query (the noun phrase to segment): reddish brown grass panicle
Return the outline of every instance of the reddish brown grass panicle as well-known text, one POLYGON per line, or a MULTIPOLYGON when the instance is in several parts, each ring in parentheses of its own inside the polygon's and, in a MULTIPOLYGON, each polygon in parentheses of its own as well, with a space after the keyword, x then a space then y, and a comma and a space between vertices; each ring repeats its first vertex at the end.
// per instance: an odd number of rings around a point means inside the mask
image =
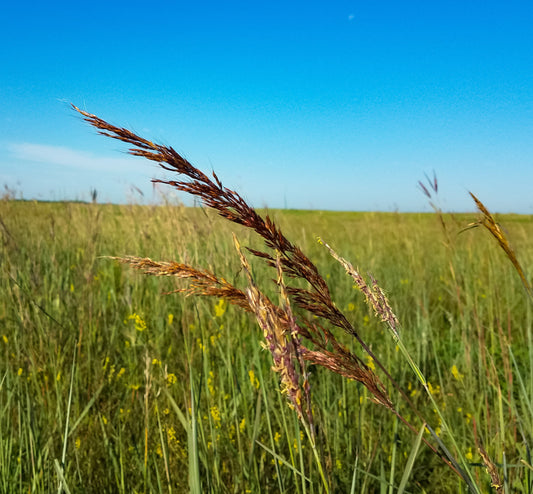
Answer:
POLYGON ((148 275, 157 276, 171 276, 181 279, 187 280, 189 283, 187 288, 178 289, 168 293, 182 292, 187 296, 194 295, 224 298, 230 303, 239 307, 249 312, 253 312, 247 300, 246 294, 232 285, 223 278, 219 278, 212 273, 206 270, 199 270, 188 265, 175 262, 168 262, 154 261, 148 258, 143 258, 132 256, 127 256, 123 257, 108 257, 130 266, 143 272, 148 275))
POLYGON ((277 307, 265 296, 261 292, 253 280, 249 263, 244 255, 237 239, 234 234, 234 243, 248 281, 246 292, 247 299, 263 332, 265 342, 262 346, 271 353, 274 364, 272 370, 280 374, 281 384, 281 390, 287 397, 292 408, 296 410, 299 418, 307 421, 314 436, 314 429, 310 398, 310 388, 308 378, 308 374, 304 360, 307 350, 301 343, 299 329, 292 313, 289 300, 284 287, 282 272, 278 253, 277 272, 277 284, 280 288, 281 306, 277 307))

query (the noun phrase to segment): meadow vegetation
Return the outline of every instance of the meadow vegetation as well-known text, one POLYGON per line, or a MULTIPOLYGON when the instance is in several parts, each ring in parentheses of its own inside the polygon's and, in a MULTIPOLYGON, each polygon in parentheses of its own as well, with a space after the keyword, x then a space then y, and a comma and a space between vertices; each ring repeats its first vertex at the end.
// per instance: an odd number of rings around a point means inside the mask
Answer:
MULTIPOLYGON (((307 361, 300 385, 310 384, 312 421, 286 405, 292 389, 280 394, 280 372, 272 372, 272 355, 263 348, 264 335, 254 316, 233 305, 229 297, 186 297, 174 291, 189 286, 175 277, 144 276, 108 257, 139 256, 204 269, 244 291, 252 281, 269 298, 282 306, 290 296, 280 281, 281 261, 271 258, 271 266, 242 249, 252 267, 242 264, 231 236, 235 234, 243 248, 264 249, 260 238, 250 228, 223 220, 211 210, 170 204, 159 206, 1 201, 0 346, 3 355, 0 380, 0 489, 4 492, 292 492, 532 492, 533 356, 531 300, 510 258, 484 229, 464 229, 479 218, 475 215, 268 211, 284 235, 301 248, 318 268, 337 307, 374 355, 373 359, 348 332, 331 329, 332 336, 382 382, 392 407, 376 403, 366 384, 307 361), (318 240, 318 236, 340 255, 377 279, 398 319, 399 339, 375 313, 355 281, 318 240), (375 362, 379 361, 412 403, 411 407, 375 362), (414 425, 414 431, 405 426, 400 417, 414 425), (405 355, 415 363, 414 372, 405 355)), ((533 266, 533 222, 530 216, 506 215, 496 217, 523 270, 526 286, 533 266)), ((293 302, 295 318, 306 311, 293 302)))

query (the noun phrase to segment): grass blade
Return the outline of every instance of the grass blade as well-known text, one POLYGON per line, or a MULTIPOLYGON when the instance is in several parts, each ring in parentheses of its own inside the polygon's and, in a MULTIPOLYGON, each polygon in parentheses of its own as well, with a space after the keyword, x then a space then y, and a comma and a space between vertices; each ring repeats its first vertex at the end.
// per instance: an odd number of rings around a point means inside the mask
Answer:
POLYGON ((426 424, 423 424, 416 438, 407 461, 403 475, 398 489, 397 494, 403 494, 411 473, 418 453, 422 440, 422 438, 426 428, 426 424))

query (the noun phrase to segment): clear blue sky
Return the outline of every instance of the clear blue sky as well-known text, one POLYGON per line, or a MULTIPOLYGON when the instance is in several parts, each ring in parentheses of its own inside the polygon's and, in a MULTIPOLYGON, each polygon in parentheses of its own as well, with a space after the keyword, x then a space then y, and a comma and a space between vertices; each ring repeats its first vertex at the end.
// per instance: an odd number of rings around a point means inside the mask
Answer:
POLYGON ((97 188, 100 201, 124 202, 141 200, 134 188, 144 191, 144 203, 155 200, 149 178, 166 176, 152 163, 126 155, 123 144, 99 136, 68 108, 70 102, 115 124, 131 128, 143 136, 172 146, 203 171, 215 170, 225 185, 238 191, 255 206, 348 210, 429 210, 426 199, 415 186, 418 180, 435 172, 439 180, 441 204, 446 210, 473 211, 467 190, 475 192, 491 211, 533 213, 533 1, 346 1, 138 2, 92 2, 6 2, 2 7, 0 37, 0 186, 7 185, 25 198, 52 199, 90 199, 90 189, 97 188))

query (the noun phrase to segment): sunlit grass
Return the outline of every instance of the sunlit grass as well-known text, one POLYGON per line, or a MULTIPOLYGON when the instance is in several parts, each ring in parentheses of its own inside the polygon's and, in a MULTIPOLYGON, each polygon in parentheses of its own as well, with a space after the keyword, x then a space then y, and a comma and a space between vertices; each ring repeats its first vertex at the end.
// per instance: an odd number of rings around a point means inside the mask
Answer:
MULTIPOLYGON (((279 377, 270 371, 271 357, 259 347, 261 334, 254 320, 221 300, 162 295, 177 288, 171 279, 143 277, 104 257, 131 254, 164 260, 178 260, 210 269, 232 281, 243 275, 230 238, 235 230, 243 246, 258 244, 247 232, 199 209, 174 206, 156 207, 37 203, 1 201, 0 346, 3 358, 0 373, 0 483, 2 491, 48 492, 60 486, 59 470, 70 492, 187 492, 196 481, 198 492, 321 492, 321 481, 306 434, 279 392, 279 377)), ((475 219, 475 215, 445 216, 453 244, 446 241, 435 215, 273 211, 273 215, 287 236, 301 247, 318 266, 331 289, 334 301, 364 334, 365 339, 424 415, 432 420, 431 427, 447 442, 438 418, 386 330, 372 315, 350 277, 315 240, 319 235, 347 259, 378 279, 402 323, 402 339, 429 382, 429 389, 446 418, 481 487, 488 491, 490 482, 476 446, 473 422, 487 452, 507 479, 509 492, 531 492, 531 471, 533 359, 531 335, 531 310, 520 279, 496 243, 478 229, 456 234, 475 219)), ((319 448, 333 492, 373 492, 392 483, 399 487, 417 437, 396 425, 391 415, 374 404, 363 386, 321 369, 312 369, 311 382, 319 448)), ((465 485, 422 445, 412 466, 407 492, 465 492, 465 485)), ((500 220, 527 276, 531 279, 533 224, 530 217, 502 216, 500 220)), ((257 265, 253 275, 267 285, 273 273, 257 265)), ((390 390, 408 420, 411 413, 390 390)), ((356 353, 360 350, 346 337, 345 341, 356 353)))

